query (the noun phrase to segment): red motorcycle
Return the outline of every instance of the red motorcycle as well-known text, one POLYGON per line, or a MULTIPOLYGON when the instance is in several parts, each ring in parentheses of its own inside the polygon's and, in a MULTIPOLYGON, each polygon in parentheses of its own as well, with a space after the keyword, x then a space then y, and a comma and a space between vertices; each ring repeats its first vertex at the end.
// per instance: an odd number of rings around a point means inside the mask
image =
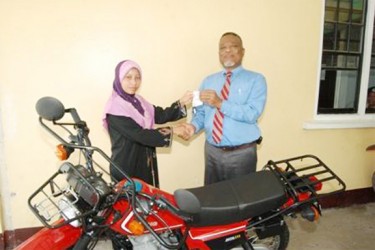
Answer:
POLYGON ((173 195, 147 184, 141 180, 132 178, 122 171, 124 179, 119 182, 113 182, 105 168, 94 159, 94 155, 107 164, 112 164, 121 170, 100 148, 92 146, 88 135, 90 130, 74 108, 66 109, 60 101, 51 97, 43 97, 37 102, 36 106, 41 126, 53 135, 59 142, 57 155, 64 161, 57 171, 29 197, 28 203, 32 211, 45 227, 22 244, 16 249, 94 249, 98 240, 111 239, 114 249, 189 249, 193 250, 216 249, 286 249, 289 239, 289 231, 284 216, 294 217, 298 214, 310 221, 316 220, 322 212, 318 199, 345 190, 345 183, 318 158, 312 154, 279 161, 269 161, 262 170, 246 176, 201 187, 176 190, 173 195), (328 190, 321 185, 327 183, 328 190))

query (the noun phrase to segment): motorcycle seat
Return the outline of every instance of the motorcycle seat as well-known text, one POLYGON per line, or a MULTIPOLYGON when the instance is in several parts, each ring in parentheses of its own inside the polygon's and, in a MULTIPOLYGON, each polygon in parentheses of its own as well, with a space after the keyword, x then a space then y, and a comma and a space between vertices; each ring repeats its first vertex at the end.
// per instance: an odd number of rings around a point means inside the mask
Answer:
POLYGON ((208 185, 201 187, 186 189, 179 189, 174 192, 174 195, 177 206, 185 213, 193 219, 188 223, 192 226, 208 226, 232 223, 249 219, 254 216, 258 216, 271 210, 276 209, 285 203, 287 199, 284 187, 280 180, 270 171, 260 171, 245 176, 208 185))

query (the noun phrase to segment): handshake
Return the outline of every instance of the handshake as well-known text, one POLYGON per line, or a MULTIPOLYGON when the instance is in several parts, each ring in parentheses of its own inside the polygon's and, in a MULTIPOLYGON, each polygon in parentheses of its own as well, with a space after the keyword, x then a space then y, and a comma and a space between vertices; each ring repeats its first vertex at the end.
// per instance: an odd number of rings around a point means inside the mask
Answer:
POLYGON ((172 128, 173 134, 174 134, 183 139, 187 141, 188 140, 192 137, 195 132, 195 128, 192 124, 188 123, 182 123, 177 125, 172 128))
MULTIPOLYGON (((194 108, 203 104, 206 104, 214 108, 220 109, 222 102, 221 98, 217 95, 216 91, 211 89, 205 89, 207 90, 195 91, 188 91, 184 94, 182 98, 179 99, 179 103, 183 106, 188 105, 191 103, 194 108)), ((188 123, 181 123, 172 127, 159 129, 159 133, 166 134, 172 133, 176 135, 186 141, 190 139, 194 135, 196 128, 192 124, 188 123)))

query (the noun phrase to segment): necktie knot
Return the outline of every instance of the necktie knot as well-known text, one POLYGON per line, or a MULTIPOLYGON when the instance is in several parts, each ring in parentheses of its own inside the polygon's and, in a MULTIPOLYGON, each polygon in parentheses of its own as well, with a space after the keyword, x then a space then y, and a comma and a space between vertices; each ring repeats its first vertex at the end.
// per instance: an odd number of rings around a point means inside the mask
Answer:
POLYGON ((227 71, 225 74, 227 78, 230 78, 232 74, 232 72, 231 71, 227 71))

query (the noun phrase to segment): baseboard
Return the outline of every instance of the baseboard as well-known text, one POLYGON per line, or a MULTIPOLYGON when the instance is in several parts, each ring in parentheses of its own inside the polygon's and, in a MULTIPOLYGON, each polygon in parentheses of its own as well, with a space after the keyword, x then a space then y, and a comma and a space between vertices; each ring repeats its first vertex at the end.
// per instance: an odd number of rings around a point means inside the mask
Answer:
POLYGON ((350 190, 323 198, 320 199, 320 203, 323 209, 324 208, 345 207, 346 207, 357 204, 364 204, 368 203, 375 202, 375 193, 373 187, 368 187, 370 188, 364 188, 360 189, 350 190))
MULTIPOLYGON (((320 202, 323 208, 346 207, 357 204, 363 204, 373 202, 375 202, 375 193, 372 187, 359 189, 350 190, 334 195, 327 197, 321 199, 320 202)), ((42 228, 43 227, 36 227, 30 228, 17 229, 13 231, 6 231, 2 234, 0 234, 0 250, 12 249, 26 240, 42 228)))
POLYGON ((4 250, 5 248, 4 238, 2 233, 0 233, 0 250, 4 250))
POLYGON ((31 228, 26 228, 18 229, 10 231, 6 231, 2 234, 0 234, 0 250, 11 249, 13 249, 20 244, 37 232, 43 228, 41 227, 35 227, 31 228))

